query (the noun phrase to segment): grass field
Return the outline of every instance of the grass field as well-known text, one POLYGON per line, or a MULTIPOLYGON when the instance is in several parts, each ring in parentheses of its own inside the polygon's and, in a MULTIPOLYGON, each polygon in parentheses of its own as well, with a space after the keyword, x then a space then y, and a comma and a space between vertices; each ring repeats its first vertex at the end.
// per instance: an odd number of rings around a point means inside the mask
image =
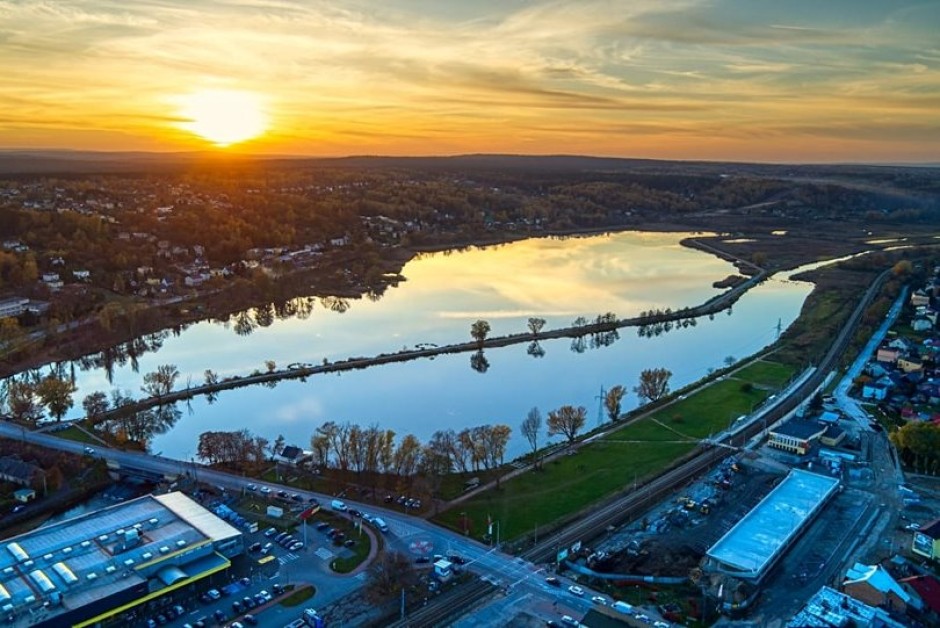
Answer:
POLYGON ((525 473, 504 483, 499 491, 491 490, 478 495, 439 515, 434 520, 479 539, 487 534, 487 521, 494 520, 493 537, 499 532, 500 540, 509 540, 525 535, 537 534, 538 528, 577 513, 602 498, 632 487, 635 482, 663 470, 678 458, 690 452, 699 440, 724 430, 738 417, 749 412, 793 376, 793 368, 782 364, 760 361, 740 371, 732 378, 720 380, 647 416, 584 446, 575 454, 562 456, 546 464, 542 471, 525 473))

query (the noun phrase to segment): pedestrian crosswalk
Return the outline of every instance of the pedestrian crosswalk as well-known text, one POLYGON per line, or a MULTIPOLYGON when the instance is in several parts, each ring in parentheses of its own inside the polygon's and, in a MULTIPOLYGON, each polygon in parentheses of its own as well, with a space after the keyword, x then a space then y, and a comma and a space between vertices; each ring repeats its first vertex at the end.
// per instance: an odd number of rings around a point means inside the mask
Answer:
POLYGON ((299 555, 292 553, 288 553, 278 557, 279 563, 283 565, 294 561, 299 559, 300 557, 299 555))
POLYGON ((324 547, 320 547, 314 552, 318 557, 325 561, 327 561, 333 558, 334 554, 324 547))

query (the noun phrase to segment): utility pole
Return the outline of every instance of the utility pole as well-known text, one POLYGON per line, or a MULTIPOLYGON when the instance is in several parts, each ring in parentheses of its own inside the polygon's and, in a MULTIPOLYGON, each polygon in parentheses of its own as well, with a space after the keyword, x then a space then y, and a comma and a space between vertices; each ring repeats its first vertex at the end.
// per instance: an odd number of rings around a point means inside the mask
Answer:
POLYGON ((606 393, 605 389, 602 384, 599 395, 596 397, 599 401, 598 407, 598 411, 597 426, 601 426, 604 422, 603 411, 603 405, 606 393))

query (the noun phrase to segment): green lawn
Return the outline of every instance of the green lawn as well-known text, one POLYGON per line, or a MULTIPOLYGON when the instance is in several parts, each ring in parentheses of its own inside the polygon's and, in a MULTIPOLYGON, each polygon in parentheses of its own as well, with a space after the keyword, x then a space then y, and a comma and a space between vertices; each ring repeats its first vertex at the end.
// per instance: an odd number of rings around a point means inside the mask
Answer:
POLYGON ((740 380, 749 381, 758 387, 762 386, 779 390, 792 378, 796 370, 793 366, 771 361, 759 360, 736 372, 732 377, 740 380))
MULTIPOLYGON (((574 455, 564 456, 546 464, 543 471, 525 473, 504 484, 501 491, 488 491, 438 516, 436 520, 458 531, 465 531, 478 539, 485 534, 488 515, 498 522, 500 539, 511 539, 534 531, 536 526, 549 524, 576 512, 599 499, 632 484, 636 480, 661 469, 693 448, 693 444, 664 442, 639 444, 612 440, 595 442, 574 455)), ((637 426, 637 430, 620 430, 619 440, 628 441, 639 437, 645 426, 637 426)))
POLYGON ((537 528, 577 513, 600 499, 630 487, 639 479, 659 472, 693 449, 698 440, 718 433, 726 428, 738 417, 749 412, 772 393, 757 386, 757 382, 769 386, 787 381, 792 375, 792 367, 768 362, 759 362, 742 371, 747 381, 737 378, 722 380, 581 448, 577 454, 565 456, 547 464, 543 471, 525 473, 503 484, 501 491, 488 491, 440 514, 435 521, 480 539, 486 534, 488 517, 498 523, 500 540, 507 540, 534 533, 537 528))
POLYGON ((86 432, 74 426, 71 426, 55 433, 55 437, 63 438, 71 440, 96 445, 101 443, 86 432))

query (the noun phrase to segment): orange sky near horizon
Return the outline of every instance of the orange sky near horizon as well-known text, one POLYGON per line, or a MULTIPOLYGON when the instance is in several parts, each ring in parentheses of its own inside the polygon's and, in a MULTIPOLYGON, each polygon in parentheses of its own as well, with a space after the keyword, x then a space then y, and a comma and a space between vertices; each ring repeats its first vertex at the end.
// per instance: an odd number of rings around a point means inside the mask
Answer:
POLYGON ((0 148, 173 151, 214 149, 253 154, 332 156, 355 154, 414 155, 475 153, 580 154, 629 157, 787 162, 940 162, 940 3, 915 1, 627 0, 538 1, 514 0, 413 0, 306 2, 295 0, 34 0, 0 0, 0 148))

